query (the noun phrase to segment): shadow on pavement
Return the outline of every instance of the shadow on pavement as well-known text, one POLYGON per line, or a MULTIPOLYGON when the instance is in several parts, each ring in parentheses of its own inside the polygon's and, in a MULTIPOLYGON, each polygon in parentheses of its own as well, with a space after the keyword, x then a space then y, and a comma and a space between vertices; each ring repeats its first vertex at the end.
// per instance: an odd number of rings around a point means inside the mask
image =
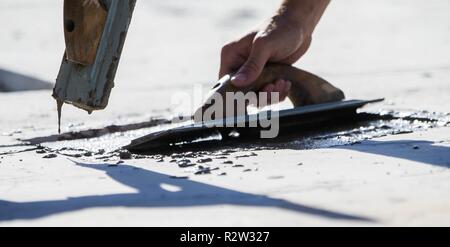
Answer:
POLYGON ((351 150, 362 152, 403 159, 442 167, 450 168, 450 147, 434 145, 436 143, 429 141, 409 140, 391 141, 381 141, 369 140, 361 143, 361 144, 337 147, 335 148, 351 150))
POLYGON ((21 74, 5 70, 0 68, 0 92, 14 92, 23 91, 46 90, 51 90, 54 86, 49 82, 37 79, 36 78, 21 74))
POLYGON ((303 214, 335 220, 357 221, 371 223, 377 222, 366 217, 328 210, 264 196, 236 191, 189 180, 171 178, 167 175, 127 165, 120 165, 116 167, 109 167, 105 164, 88 164, 76 163, 81 167, 104 171, 109 177, 124 185, 137 189, 136 193, 85 196, 70 198, 64 200, 25 202, 13 202, 0 200, 0 221, 6 221, 22 219, 34 219, 57 214, 98 207, 128 207, 133 208, 182 207, 221 205, 231 205, 279 208, 303 214), (168 185, 177 188, 176 192, 165 190, 163 185, 168 185))

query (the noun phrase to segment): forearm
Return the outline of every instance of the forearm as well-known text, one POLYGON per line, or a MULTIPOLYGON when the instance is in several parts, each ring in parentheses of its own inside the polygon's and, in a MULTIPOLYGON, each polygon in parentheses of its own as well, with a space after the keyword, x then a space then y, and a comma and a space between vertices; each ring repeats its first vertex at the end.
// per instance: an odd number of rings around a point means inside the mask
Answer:
POLYGON ((298 23, 299 26, 308 33, 311 35, 331 0, 283 0, 280 8, 277 14, 285 17, 290 19, 294 23, 298 23))

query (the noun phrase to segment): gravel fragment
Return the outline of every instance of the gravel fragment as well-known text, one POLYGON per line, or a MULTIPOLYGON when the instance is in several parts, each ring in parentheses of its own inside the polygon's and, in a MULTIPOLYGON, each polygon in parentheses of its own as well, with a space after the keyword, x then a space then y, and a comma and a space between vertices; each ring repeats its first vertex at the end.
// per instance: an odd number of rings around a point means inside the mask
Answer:
POLYGON ((189 179, 189 177, 187 176, 171 176, 168 178, 175 179, 189 179))
POLYGON ((178 161, 177 164, 180 168, 185 168, 195 166, 196 164, 191 162, 191 161, 187 159, 185 159, 178 161))
POLYGON ((58 157, 57 156, 57 154, 52 154, 54 153, 50 154, 49 154, 42 157, 42 158, 46 159, 50 159, 58 157))
POLYGON ((132 157, 131 151, 130 153, 128 150, 122 150, 120 151, 119 152, 119 156, 120 158, 125 160, 133 158, 132 157))
POLYGON ((204 159, 200 159, 196 162, 199 163, 208 163, 214 161, 210 158, 202 158, 204 159))

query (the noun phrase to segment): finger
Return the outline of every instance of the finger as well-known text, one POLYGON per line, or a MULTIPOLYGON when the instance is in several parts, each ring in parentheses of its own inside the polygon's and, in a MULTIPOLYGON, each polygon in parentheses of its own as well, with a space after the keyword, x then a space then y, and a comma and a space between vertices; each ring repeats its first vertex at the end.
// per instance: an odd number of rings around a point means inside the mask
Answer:
POLYGON ((273 92, 274 88, 274 84, 273 83, 269 83, 271 84, 268 84, 265 86, 259 91, 263 92, 267 92, 268 93, 273 92))
POLYGON ((280 93, 285 91, 286 81, 282 79, 278 79, 277 81, 276 79, 275 86, 275 91, 280 93))
POLYGON ((270 99, 271 93, 275 91, 275 85, 271 83, 271 84, 266 85, 261 92, 265 92, 266 93, 265 97, 267 98, 263 99, 260 98, 258 102, 258 107, 260 108, 264 107, 268 105, 270 105, 270 99))
POLYGON ((288 81, 286 81, 286 85, 287 84, 284 92, 283 95, 284 96, 283 99, 284 100, 287 98, 291 90, 292 86, 292 82, 288 81))
POLYGON ((219 78, 221 78, 227 74, 229 74, 236 70, 245 63, 246 59, 246 56, 242 56, 239 52, 238 47, 230 45, 227 45, 222 48, 221 56, 221 60, 219 72, 219 78))
POLYGON ((280 93, 280 102, 284 101, 287 98, 290 91, 292 85, 290 81, 286 81, 285 79, 285 83, 281 92, 280 93))
POLYGON ((287 95, 286 94, 286 90, 288 86, 288 82, 285 80, 283 80, 281 84, 278 86, 277 90, 279 94, 279 102, 280 102, 284 101, 287 95))
POLYGON ((245 62, 250 54, 253 42, 256 32, 252 32, 245 35, 241 38, 233 42, 231 42, 224 46, 221 51, 221 64, 219 74, 220 78, 227 74, 235 73, 245 62))
POLYGON ((244 87, 249 85, 257 79, 260 75, 264 67, 270 56, 268 49, 264 49, 262 45, 255 44, 253 47, 251 52, 248 58, 244 64, 232 79, 233 84, 238 87, 244 87))
POLYGON ((278 99, 273 97, 270 98, 272 98, 272 102, 270 103, 274 104, 278 103, 281 101, 283 101, 285 96, 283 96, 287 86, 287 82, 286 81, 282 79, 278 79, 275 83, 275 88, 274 93, 278 94, 278 99))

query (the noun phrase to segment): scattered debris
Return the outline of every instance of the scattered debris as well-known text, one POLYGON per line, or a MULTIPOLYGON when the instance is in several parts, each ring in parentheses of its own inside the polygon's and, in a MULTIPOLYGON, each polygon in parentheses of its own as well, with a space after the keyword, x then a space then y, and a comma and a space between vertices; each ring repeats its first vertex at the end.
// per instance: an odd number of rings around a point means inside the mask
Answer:
POLYGON ((203 158, 205 159, 200 159, 196 162, 199 163, 208 163, 214 161, 210 158, 203 158))
MULTIPOLYGON (((79 158, 84 156, 88 157, 95 156, 96 159, 113 162, 119 157, 123 160, 132 159, 146 159, 151 158, 158 162, 170 161, 182 168, 192 167, 210 162, 219 161, 224 164, 237 168, 241 167, 244 173, 252 171, 241 164, 234 165, 232 164, 240 162, 233 159, 247 158, 258 155, 252 151, 263 150, 275 150, 293 145, 297 148, 318 148, 330 145, 343 145, 355 143, 360 143, 362 137, 368 139, 387 135, 404 133, 442 126, 439 121, 443 122, 446 124, 450 123, 449 116, 442 116, 437 113, 426 112, 422 113, 418 112, 400 116, 401 112, 389 112, 369 113, 362 113, 367 115, 359 125, 346 130, 337 132, 333 130, 327 133, 322 133, 318 136, 314 136, 293 142, 282 142, 268 145, 264 144, 253 144, 249 147, 247 146, 215 151, 183 152, 178 150, 174 153, 170 155, 135 155, 126 150, 107 151, 98 147, 87 150, 79 149, 80 145, 68 143, 69 147, 65 147, 58 149, 53 146, 45 147, 40 144, 34 143, 23 146, 34 147, 30 149, 9 152, 3 154, 5 155, 31 151, 44 155, 43 158, 50 159, 59 156, 67 156, 79 158)), ((202 174, 211 173, 211 169, 203 167, 195 173, 202 174)), ((417 150, 423 148, 417 145, 411 145, 408 147, 417 150)), ((273 176, 268 179, 280 179, 285 178, 282 176, 273 176)), ((300 166, 306 165, 302 162, 296 165, 300 166)), ((384 164, 381 162, 376 162, 372 164, 384 164)), ((222 177, 227 173, 221 173, 222 177)), ((124 163, 119 161, 118 164, 124 163)), ((62 145, 66 146, 66 142, 62 145)))
POLYGON ((172 154, 171 157, 172 159, 183 158, 184 158, 182 154, 172 154))
POLYGON ((196 175, 200 175, 211 174, 211 170, 209 169, 203 169, 205 170, 200 170, 194 173, 196 175))
POLYGON ((180 168, 185 168, 194 166, 197 165, 191 162, 191 161, 187 159, 185 159, 178 161, 177 164, 180 168))
POLYGON ((197 171, 193 174, 198 175, 212 174, 211 173, 211 171, 217 170, 220 168, 216 168, 212 169, 209 167, 207 167, 199 166, 198 171, 197 171))
POLYGON ((143 155, 134 155, 134 159, 144 159, 149 158, 147 156, 143 155))
POLYGON ((225 156, 218 156, 220 157, 215 157, 215 159, 227 159, 227 157, 225 156))
POLYGON ((49 154, 42 157, 42 158, 46 159, 50 159, 58 157, 57 156, 57 154, 51 153, 53 154, 49 154))
POLYGON ((130 152, 127 150, 120 150, 119 152, 119 156, 121 159, 128 160, 132 158, 132 156, 131 152, 130 152))
POLYGON ((171 176, 168 178, 175 179, 189 179, 189 177, 187 176, 171 176))
POLYGON ((162 155, 154 155, 156 156, 152 156, 152 158, 158 160, 166 158, 162 155))
POLYGON ((186 158, 196 158, 202 155, 198 153, 197 154, 193 152, 187 152, 186 154, 185 152, 183 156, 186 158))
POLYGON ((225 172, 221 173, 217 176, 226 176, 228 174, 225 172))
POLYGON ((228 136, 232 138, 239 138, 240 137, 240 133, 238 131, 234 130, 230 132, 228 136))

